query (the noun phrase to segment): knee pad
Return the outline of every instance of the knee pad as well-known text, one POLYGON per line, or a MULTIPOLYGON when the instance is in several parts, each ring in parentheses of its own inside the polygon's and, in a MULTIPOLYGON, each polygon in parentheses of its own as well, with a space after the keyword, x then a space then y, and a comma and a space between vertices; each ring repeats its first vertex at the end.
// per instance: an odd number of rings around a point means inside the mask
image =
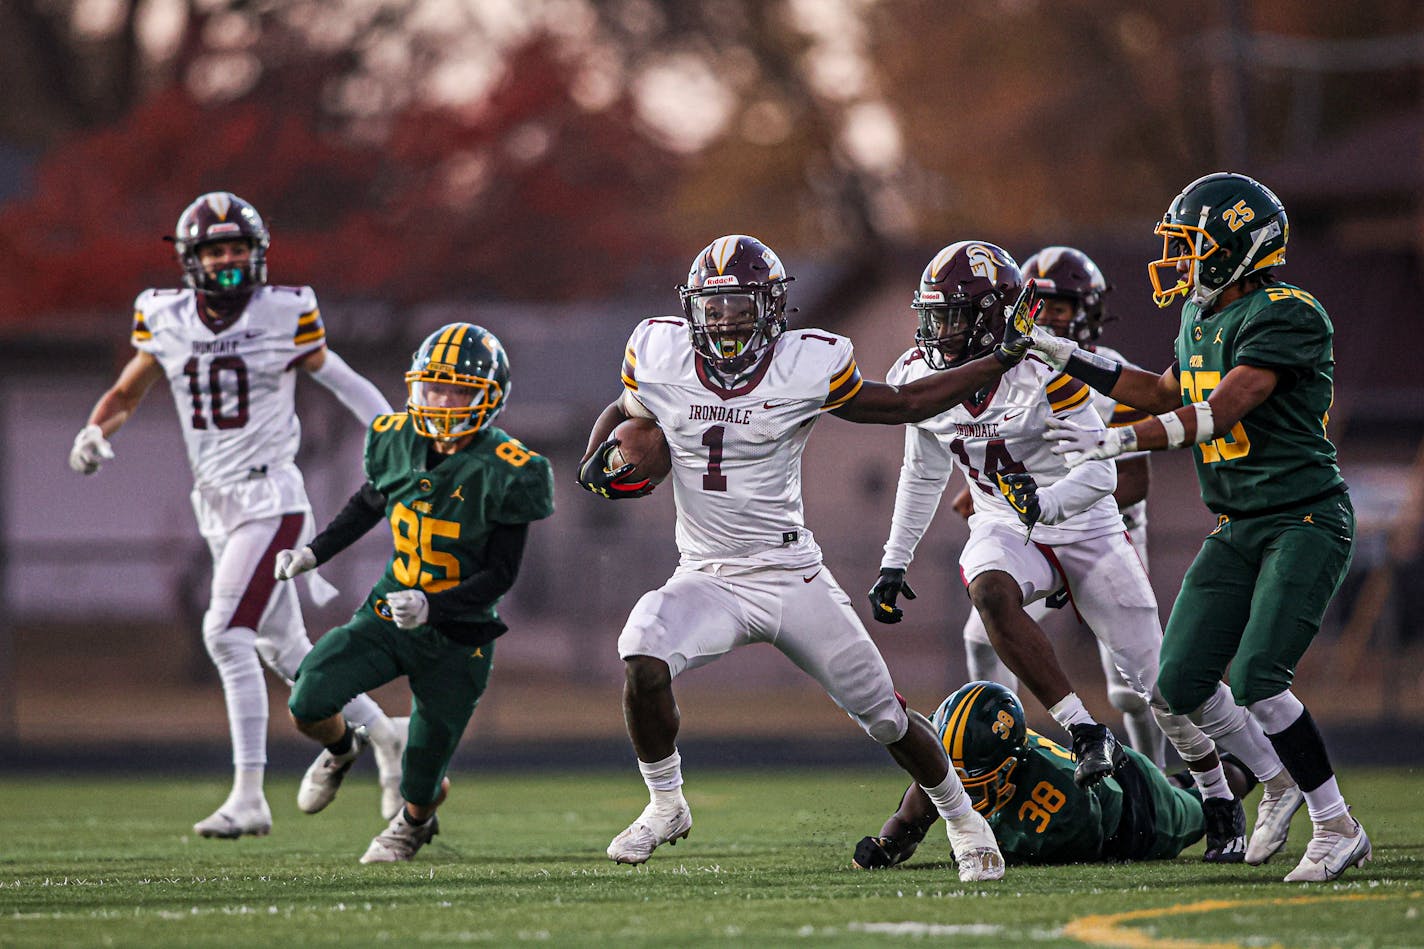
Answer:
POLYGON ((309 670, 294 682, 288 704, 289 713, 300 722, 319 722, 340 712, 345 703, 332 701, 329 697, 334 691, 328 687, 327 676, 319 670, 309 670))
POLYGON ((909 722, 906 712, 892 694, 888 698, 878 703, 865 713, 853 716, 870 737, 881 745, 893 744, 904 737, 909 727, 909 722))
POLYGON ((227 663, 238 661, 244 662, 255 655, 257 635, 254 629, 238 626, 230 626, 232 611, 213 606, 204 614, 203 637, 206 650, 220 670, 227 663))
POLYGON ((1181 664, 1164 662, 1159 669, 1156 693, 1159 694, 1173 713, 1194 716, 1197 709, 1212 699, 1215 688, 1215 684, 1207 683, 1204 689, 1202 684, 1198 683, 1181 664))
MULTIPOLYGON (((1121 682, 1114 669, 1112 676, 1107 679, 1107 690, 1110 703, 1114 708, 1126 715, 1147 713, 1150 706, 1147 698, 1121 682)), ((1165 701, 1162 706, 1165 710, 1165 701)))

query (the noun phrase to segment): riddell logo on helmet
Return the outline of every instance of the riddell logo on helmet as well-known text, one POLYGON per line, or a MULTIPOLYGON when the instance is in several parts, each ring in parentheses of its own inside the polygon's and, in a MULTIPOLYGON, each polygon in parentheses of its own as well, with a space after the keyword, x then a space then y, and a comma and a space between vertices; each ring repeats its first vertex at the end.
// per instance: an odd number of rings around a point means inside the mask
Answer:
POLYGON ((944 295, 942 291, 921 291, 920 296, 921 302, 932 303, 940 303, 944 302, 944 295))
POLYGON ((719 286, 736 285, 739 279, 733 275, 719 275, 707 278, 704 285, 711 287, 719 286))
POLYGON ((227 234, 235 234, 240 235, 242 231, 240 224, 229 222, 223 223, 216 223, 210 226, 207 230, 207 236, 212 237, 227 234))

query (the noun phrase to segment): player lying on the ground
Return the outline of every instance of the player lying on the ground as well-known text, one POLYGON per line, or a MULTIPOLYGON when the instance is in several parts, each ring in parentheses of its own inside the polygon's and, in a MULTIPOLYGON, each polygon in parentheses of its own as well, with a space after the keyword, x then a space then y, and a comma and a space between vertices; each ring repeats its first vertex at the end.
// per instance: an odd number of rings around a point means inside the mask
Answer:
MULTIPOLYGON (((1123 860, 1172 859, 1202 838, 1206 829, 1202 801, 1196 789, 1179 787, 1142 754, 1124 747, 1126 758, 1113 775, 1084 790, 1073 781, 1075 762, 1070 751, 1026 728, 1023 705, 1011 690, 996 683, 980 681, 965 685, 941 704, 932 721, 976 809, 988 819, 1007 863, 1060 863, 1123 860)), ((933 808, 913 784, 878 835, 864 837, 856 847, 853 864, 862 869, 892 867, 909 859, 936 818, 933 808)), ((1247 794, 1255 781, 1231 760, 1224 763, 1239 795, 1247 794)))

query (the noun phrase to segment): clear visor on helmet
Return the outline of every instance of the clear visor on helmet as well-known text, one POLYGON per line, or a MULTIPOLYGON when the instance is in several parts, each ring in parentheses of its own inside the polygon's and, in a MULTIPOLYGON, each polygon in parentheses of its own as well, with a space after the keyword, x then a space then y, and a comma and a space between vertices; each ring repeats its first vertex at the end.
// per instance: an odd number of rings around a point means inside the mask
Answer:
POLYGON ((756 338, 764 328, 765 306, 761 294, 752 291, 692 296, 689 301, 695 336, 704 341, 698 348, 705 357, 720 361, 736 360, 761 342, 756 338))
POLYGON ((1156 226, 1154 233, 1164 238, 1162 257, 1149 264, 1149 275, 1153 290, 1153 299, 1158 307, 1167 307, 1175 297, 1187 294, 1194 285, 1200 263, 1218 250, 1218 243, 1201 227, 1164 221, 1156 226))
POLYGON ((407 373, 408 396, 407 409, 417 433, 439 439, 457 438, 477 432, 484 426, 501 404, 504 395, 498 383, 472 376, 460 376, 453 380, 432 378, 418 372, 407 373))
POLYGON ((945 368, 961 358, 967 347, 968 341, 975 324, 975 315, 971 305, 964 303, 951 305, 915 306, 918 322, 916 344, 929 365, 936 369, 945 368))

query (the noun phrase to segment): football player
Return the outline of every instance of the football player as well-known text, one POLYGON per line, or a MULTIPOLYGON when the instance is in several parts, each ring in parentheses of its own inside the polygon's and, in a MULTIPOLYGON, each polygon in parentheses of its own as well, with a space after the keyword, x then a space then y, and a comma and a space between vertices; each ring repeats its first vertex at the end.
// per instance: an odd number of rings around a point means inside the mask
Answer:
MULTIPOLYGON (((175 400, 194 481, 192 500, 200 530, 214 559, 211 592, 202 630, 205 646, 219 673, 226 701, 236 774, 229 797, 214 813, 193 825, 203 837, 229 838, 269 833, 272 816, 263 791, 268 705, 262 664, 289 682, 310 646, 295 589, 276 586, 271 578, 276 550, 301 544, 312 533, 311 509, 295 459, 301 429, 293 402, 298 368, 332 392, 364 426, 390 407, 381 393, 326 345, 324 325, 311 287, 268 286, 266 255, 271 235, 254 206, 228 191, 201 195, 182 212, 173 238, 186 287, 145 290, 135 302, 130 340, 137 351, 99 400, 75 440, 68 463, 76 471, 90 476, 115 455, 108 439, 128 421, 149 389, 165 377, 175 400)), ((383 813, 399 807, 400 761, 405 722, 388 719, 371 699, 356 694, 346 714, 369 729, 380 771, 383 813)), ((336 592, 315 577, 311 593, 322 603, 336 592)), ((320 807, 305 794, 298 801, 304 811, 320 807)))
MULTIPOLYGON (((1108 322, 1106 296, 1111 288, 1095 262, 1079 249, 1051 245, 1030 256, 1021 267, 1024 275, 1034 281, 1035 295, 1044 302, 1036 322, 1053 332, 1122 362, 1121 354, 1100 344, 1103 323, 1108 322)), ((1122 713, 1127 741, 1161 768, 1165 766, 1165 736, 1157 725, 1147 701, 1123 680, 1106 645, 1099 640, 1100 658, 1111 704, 1122 713)), ((1116 458, 1117 486, 1112 495, 1123 517, 1128 536, 1145 569, 1148 563, 1146 540, 1146 498, 1150 482, 1150 467, 1145 452, 1116 458)), ((963 630, 970 679, 995 681, 1017 689, 1017 680, 995 653, 978 610, 971 610, 963 630)), ((1109 427, 1132 424, 1147 416, 1093 391, 1092 406, 1109 427)), ((1042 625, 1053 617, 1075 616, 1062 592, 1024 608, 1031 618, 1042 625)), ((967 483, 953 500, 953 510, 966 519, 974 512, 972 490, 967 483)), ((885 622, 895 614, 877 609, 873 615, 885 622)))
POLYGON ((461 322, 442 327, 421 343, 407 375, 407 412, 376 417, 367 435, 364 466, 366 480, 331 523, 304 548, 279 552, 274 576, 284 581, 327 561, 378 524, 387 523, 395 544, 390 564, 350 621, 323 636, 299 668, 288 707, 300 731, 326 746, 333 762, 325 780, 332 796, 365 745, 364 735, 341 712, 352 696, 406 675, 414 699, 401 790, 405 802, 360 859, 362 863, 408 862, 439 831, 436 810, 448 792, 447 768, 471 715, 488 682, 496 639, 507 630, 495 607, 517 576, 530 524, 553 513, 553 482, 548 460, 492 424, 507 402, 510 385, 509 361, 497 337, 481 327, 461 322))
MULTIPOLYGON (((1371 843, 1343 799, 1320 732, 1291 687, 1296 665, 1312 640, 1351 560, 1355 515, 1325 427, 1333 397, 1333 326, 1321 303, 1307 291, 1279 280, 1273 269, 1284 262, 1288 233, 1287 213, 1275 193, 1246 175, 1221 172, 1198 178, 1177 195, 1154 232, 1163 238, 1163 255, 1148 266, 1156 303, 1162 308, 1184 298, 1173 366, 1159 375, 1132 368, 1039 330, 1033 345, 1056 367, 1121 402, 1157 416, 1131 426, 1094 432, 1056 423, 1046 435, 1073 466, 1089 466, 1128 452, 1192 447, 1203 500, 1218 519, 1188 572, 1170 616, 1162 653, 1161 690, 1172 710, 1196 716, 1229 667, 1233 696, 1261 724, 1300 787, 1313 823, 1313 838, 1287 881, 1329 881, 1372 858, 1371 843)), ((1277 794, 1269 789, 1263 805, 1292 811, 1301 804, 1298 793, 1277 794)))
MULTIPOLYGON (((1051 864, 1104 861, 1173 859, 1203 836, 1206 825, 1200 793, 1177 786, 1143 755, 1128 748, 1114 774, 1084 790, 1074 781, 1075 758, 1067 749, 1027 728, 1024 709, 1013 691, 998 683, 977 680, 962 687, 942 703, 931 721, 977 810, 987 818, 1009 863, 1051 864)), ((866 836, 857 844, 852 862, 860 869, 882 869, 908 860, 938 816, 918 788, 911 785, 878 836, 866 836)), ((1254 785, 1244 771, 1232 775, 1244 795, 1254 785)))
MULTIPOLYGON (((611 841, 607 854, 618 863, 642 864, 658 846, 686 837, 692 826, 676 742, 680 720, 671 680, 747 643, 769 642, 819 682, 837 703, 912 776, 945 820, 962 881, 999 879, 1004 866, 988 826, 973 809, 931 730, 908 720, 884 662, 846 596, 824 565, 815 538, 804 522, 800 470, 802 452, 816 420, 827 412, 854 422, 894 424, 932 416, 993 381, 1022 357, 1015 351, 986 345, 984 358, 931 379, 897 387, 862 379, 850 340, 820 329, 786 329, 788 275, 778 255, 756 238, 734 234, 717 239, 696 255, 681 295, 683 315, 645 319, 631 334, 622 368, 623 393, 595 421, 578 476, 581 486, 606 498, 638 497, 653 489, 648 482, 628 480, 629 466, 609 468, 610 432, 627 416, 656 418, 670 445, 680 564, 670 580, 637 601, 618 641, 625 667, 624 717, 651 800, 641 815, 611 841)), ((1000 306, 996 326, 1001 332, 1014 299, 1000 306)), ((1026 311, 1018 314, 1022 332, 1030 329, 1026 311)))
MULTIPOLYGON (((1171 715, 1156 689, 1162 634, 1153 590, 1112 495, 1117 475, 1108 461, 1069 470, 1040 437, 1050 419, 1065 418, 1094 431, 1104 427, 1083 382, 1056 374, 1040 360, 1025 360, 957 406, 908 427, 892 523, 878 579, 869 594, 873 612, 893 619, 897 594, 954 469, 961 469, 975 497, 969 538, 960 556, 961 577, 998 656, 1072 736, 1078 782, 1084 788, 1109 775, 1124 758, 1111 730, 1094 720, 1072 688, 1041 628, 1024 608, 1061 590, 1112 657, 1117 673, 1152 709, 1156 720, 1196 778, 1206 799, 1208 862, 1241 862, 1247 851, 1244 810, 1228 786, 1212 740, 1245 761, 1260 779, 1287 788, 1290 778, 1258 726, 1234 704, 1224 684, 1214 692, 1200 728, 1182 715, 1171 715)), ((936 376, 983 354, 985 347, 984 315, 1021 291, 1023 277, 1014 259, 996 245, 964 240, 942 248, 926 266, 912 305, 919 318, 914 346, 899 359, 887 378, 898 385, 936 376)), ((1287 828, 1258 822, 1255 842, 1273 853, 1283 845, 1287 828)))

